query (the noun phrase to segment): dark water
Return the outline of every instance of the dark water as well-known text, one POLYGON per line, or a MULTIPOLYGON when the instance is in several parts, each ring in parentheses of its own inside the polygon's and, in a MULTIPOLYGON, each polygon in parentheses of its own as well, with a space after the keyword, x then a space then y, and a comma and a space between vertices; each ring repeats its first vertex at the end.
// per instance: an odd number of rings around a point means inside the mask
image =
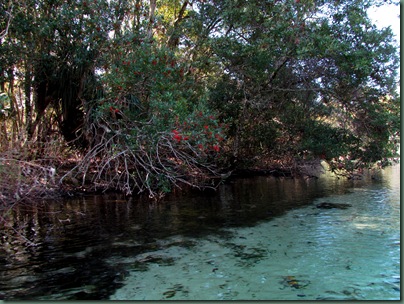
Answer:
MULTIPOLYGON (((298 216, 313 215, 313 204, 329 199, 340 202, 346 199, 361 200, 361 207, 351 214, 348 208, 342 216, 355 216, 358 220, 343 220, 354 223, 356 229, 369 230, 373 221, 369 214, 373 212, 379 213, 377 201, 393 200, 394 210, 385 213, 384 223, 399 223, 399 165, 376 175, 374 179, 369 176, 361 180, 350 181, 327 176, 317 179, 284 179, 269 177, 259 177, 236 180, 220 187, 217 192, 198 192, 186 191, 174 194, 158 204, 134 199, 126 199, 118 195, 101 195, 84 197, 57 202, 45 202, 15 207, 5 217, 7 224, 1 233, 0 266, 0 299, 21 300, 57 299, 61 300, 142 299, 153 293, 145 288, 136 292, 127 289, 139 273, 149 278, 156 294, 152 299, 223 299, 223 294, 207 287, 202 291, 200 286, 212 279, 212 265, 206 262, 209 273, 204 281, 197 281, 184 292, 183 283, 173 284, 178 289, 164 289, 166 285, 154 286, 157 276, 167 276, 185 263, 187 267, 201 258, 201 247, 210 254, 210 249, 221 251, 215 244, 231 244, 224 249, 237 253, 235 257, 223 252, 222 263, 234 268, 232 261, 241 257, 258 257, 265 267, 268 248, 258 250, 256 245, 252 248, 257 251, 245 253, 246 247, 230 240, 238 233, 243 241, 246 235, 256 234, 254 241, 260 241, 259 231, 271 229, 263 225, 285 221, 292 227, 302 219, 298 216), (178 255, 180 251, 191 259, 195 253, 194 262, 184 261, 178 255), (369 209, 365 215, 357 213, 363 209, 369 209), (371 196, 357 195, 363 190, 371 196), (214 237, 215 243, 209 243, 214 237)), ((284 297, 285 288, 277 286, 274 291, 280 290, 279 296, 273 293, 267 296, 241 289, 235 294, 234 282, 227 281, 227 299, 252 299, 256 296, 261 299, 294 299, 284 297)), ((376 297, 399 299, 398 276, 393 269, 394 281, 383 287, 376 297)), ((273 279, 285 285, 291 285, 293 290, 303 286, 304 278, 293 286, 295 277, 284 270, 285 276, 273 279)), ((394 225, 385 236, 387 247, 394 243, 399 248, 399 225, 394 225)), ((241 265, 250 276, 259 275, 262 284, 269 279, 262 273, 262 268, 253 268, 249 263, 241 265)), ((394 250, 382 258, 387 258, 398 267, 399 250, 394 250)), ((326 227, 321 221, 334 216, 331 212, 312 219, 318 225, 326 227)), ((306 232, 299 228, 295 237, 301 239, 306 232)), ((347 287, 342 292, 352 296, 353 292, 347 287)), ((309 249, 311 242, 306 242, 309 252, 314 253, 316 248, 309 249)), ((220 273, 214 269, 215 279, 220 279, 220 273)), ((353 267, 351 262, 344 266, 347 270, 353 267)), ((307 296, 300 291, 292 296, 307 296)), ((362 291, 362 300, 368 296, 362 291)), ((279 260, 279 265, 288 262, 279 260)), ((225 288, 223 282, 217 286, 225 288)), ((198 274, 204 269, 197 269, 198 274)))

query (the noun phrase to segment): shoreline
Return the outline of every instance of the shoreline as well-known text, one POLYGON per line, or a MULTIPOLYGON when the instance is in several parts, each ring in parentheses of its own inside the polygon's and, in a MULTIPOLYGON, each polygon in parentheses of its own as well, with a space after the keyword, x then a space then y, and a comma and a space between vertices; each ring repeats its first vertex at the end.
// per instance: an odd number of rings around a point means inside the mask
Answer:
POLYGON ((92 171, 92 176, 84 176, 80 179, 71 175, 71 171, 74 167, 74 163, 59 163, 56 170, 55 164, 41 165, 24 161, 13 160, 9 160, 9 170, 3 170, 3 177, 0 181, 0 208, 8 207, 13 204, 38 200, 60 199, 92 194, 113 193, 123 194, 129 197, 144 197, 148 200, 158 200, 175 191, 181 191, 185 188, 200 190, 200 191, 215 190, 222 184, 238 178, 246 178, 260 176, 271 176, 279 178, 297 178, 301 177, 318 179, 320 175, 330 169, 324 167, 324 163, 319 160, 304 161, 297 165, 287 167, 283 166, 253 166, 249 168, 236 168, 220 176, 209 177, 205 179, 205 183, 192 185, 180 182, 173 185, 170 191, 162 192, 160 191, 156 197, 149 196, 144 192, 125 194, 122 190, 111 187, 106 182, 104 184, 94 182, 94 177, 97 173, 92 171), (22 168, 16 168, 11 165, 16 162, 20 164, 22 168), (19 176, 14 175, 19 172, 19 176))

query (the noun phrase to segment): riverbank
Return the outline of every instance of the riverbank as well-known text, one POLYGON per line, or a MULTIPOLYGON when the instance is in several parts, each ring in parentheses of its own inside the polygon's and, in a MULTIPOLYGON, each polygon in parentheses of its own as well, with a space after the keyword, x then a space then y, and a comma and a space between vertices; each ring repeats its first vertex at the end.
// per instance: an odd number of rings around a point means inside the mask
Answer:
MULTIPOLYGON (((127 194, 107 180, 97 179, 97 173, 96 168, 88 168, 84 174, 78 174, 73 171, 83 160, 71 155, 67 160, 54 157, 32 160, 15 158, 8 156, 0 157, 0 207, 6 207, 19 202, 37 201, 39 199, 61 199, 65 197, 79 196, 85 194, 93 194, 111 192, 127 194)), ((176 189, 192 188, 201 190, 210 189, 215 189, 221 184, 238 178, 260 176, 271 176, 283 178, 294 178, 298 177, 311 178, 318 178, 321 173, 331 170, 328 163, 321 159, 303 160, 289 160, 285 162, 275 161, 271 163, 266 162, 249 168, 244 166, 235 166, 231 169, 222 170, 222 174, 214 176, 206 176, 200 183, 182 182, 175 183, 168 189, 159 189, 156 196, 141 191, 130 194, 129 196, 142 196, 146 199, 157 200, 176 189)), ((345 178, 361 178, 362 170, 340 174, 345 178)), ((192 175, 182 177, 182 181, 190 180, 192 175)), ((117 170, 115 167, 110 170, 117 170)))
MULTIPOLYGON (((41 159, 31 160, 29 158, 13 157, 9 155, 3 155, 0 159, 0 206, 4 207, 19 202, 24 202, 35 201, 39 199, 55 199, 85 194, 93 194, 113 191, 119 193, 124 193, 119 189, 112 187, 108 180, 96 179, 97 171, 95 169, 88 169, 86 174, 78 174, 73 171, 82 160, 77 158, 62 159, 51 157, 41 159)), ((162 197, 176 188, 216 189, 221 184, 227 182, 225 181, 242 177, 265 176, 271 176, 289 178, 300 176, 311 177, 316 177, 325 170, 320 160, 290 163, 286 165, 281 163, 262 166, 254 166, 250 168, 239 168, 235 167, 227 170, 222 170, 222 174, 216 176, 206 177, 203 183, 192 185, 189 183, 179 183, 172 186, 171 191, 160 189, 158 196, 152 198, 157 199, 162 197)), ((144 193, 140 192, 131 195, 141 195, 144 193)), ((182 178, 183 180, 190 179, 190 176, 182 178)))

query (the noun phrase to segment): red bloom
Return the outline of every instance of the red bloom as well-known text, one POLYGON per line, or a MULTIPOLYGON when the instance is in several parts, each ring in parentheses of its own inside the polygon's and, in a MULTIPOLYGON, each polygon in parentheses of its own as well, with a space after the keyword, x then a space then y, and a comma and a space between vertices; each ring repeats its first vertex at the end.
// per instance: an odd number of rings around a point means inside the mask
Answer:
POLYGON ((178 143, 180 143, 183 138, 175 128, 173 131, 172 129, 173 137, 178 143))
POLYGON ((111 105, 109 109, 111 113, 119 113, 120 111, 120 110, 112 106, 111 105))
POLYGON ((222 138, 219 134, 215 134, 215 138, 219 141, 222 141, 223 140, 223 136, 222 138))
POLYGON ((177 130, 173 129, 175 130, 170 131, 174 134, 173 137, 177 142, 181 142, 182 138, 182 137, 177 130))
POLYGON ((204 127, 207 131, 209 127, 210 126, 206 125, 204 127))
POLYGON ((113 118, 116 119, 121 119, 123 118, 123 114, 119 109, 112 106, 111 105, 109 109, 111 113, 113 118))
POLYGON ((176 139, 178 143, 180 143, 182 139, 182 136, 177 134, 175 134, 174 137, 175 141, 176 139))
POLYGON ((214 151, 219 152, 220 151, 220 147, 217 145, 213 145, 213 149, 214 151))

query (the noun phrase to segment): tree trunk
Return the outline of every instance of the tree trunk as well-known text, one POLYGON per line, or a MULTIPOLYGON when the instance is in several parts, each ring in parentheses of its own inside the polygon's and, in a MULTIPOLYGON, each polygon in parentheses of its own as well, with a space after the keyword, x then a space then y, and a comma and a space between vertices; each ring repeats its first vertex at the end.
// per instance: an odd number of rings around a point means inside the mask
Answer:
POLYGON ((153 35, 153 27, 154 23, 155 15, 156 4, 157 0, 150 0, 149 20, 149 22, 147 30, 147 37, 149 41, 152 39, 153 35))
POLYGON ((168 47, 172 49, 176 48, 177 47, 179 43, 180 33, 179 29, 179 25, 184 18, 185 20, 185 16, 184 16, 186 8, 189 2, 186 0, 183 4, 180 10, 177 18, 174 23, 173 27, 173 31, 169 39, 168 43, 168 47))
POLYGON ((32 132, 33 125, 32 116, 32 105, 31 101, 32 85, 31 67, 30 63, 26 62, 25 67, 26 65, 26 70, 24 86, 25 100, 25 118, 26 128, 28 139, 31 139, 33 133, 32 132))

